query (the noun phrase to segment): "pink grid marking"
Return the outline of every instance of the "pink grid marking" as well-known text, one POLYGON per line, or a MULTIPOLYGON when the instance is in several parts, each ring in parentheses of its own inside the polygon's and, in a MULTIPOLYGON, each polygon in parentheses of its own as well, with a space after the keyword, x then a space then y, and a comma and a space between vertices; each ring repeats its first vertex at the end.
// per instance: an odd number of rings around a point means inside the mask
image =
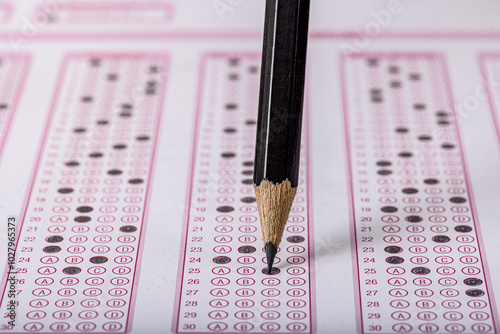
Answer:
MULTIPOLYGON (((208 60, 212 58, 247 57, 255 56, 255 53, 233 53, 215 52, 204 54, 201 59, 198 76, 198 90, 196 111, 193 129, 192 151, 190 165, 190 176, 187 183, 188 187, 188 191, 186 195, 186 204, 184 212, 184 220, 181 240, 185 241, 180 246, 180 250, 178 270, 182 273, 177 281, 176 288, 172 326, 172 331, 176 333, 180 333, 179 327, 180 319, 180 313, 182 298, 181 294, 183 286, 184 276, 186 250, 192 197, 196 163, 196 155, 198 145, 205 77, 208 60)), ((315 300, 316 296, 315 283, 315 272, 313 258, 314 260, 314 233, 312 219, 312 183, 311 164, 309 148, 310 142, 309 126, 310 120, 310 116, 308 112, 309 98, 306 90, 304 106, 304 124, 303 126, 306 130, 305 138, 307 171, 306 173, 308 217, 308 244, 309 250, 308 259, 309 263, 310 313, 310 333, 316 333, 316 313, 315 300)), ((236 334, 240 332, 223 331, 229 334, 236 334)), ((196 331, 196 333, 207 334, 212 332, 200 332, 196 331)))
MULTIPOLYGON (((168 54, 158 53, 136 53, 132 54, 128 53, 108 53, 104 54, 88 52, 88 53, 67 54, 64 58, 60 68, 54 95, 53 97, 42 140, 39 147, 37 159, 29 182, 30 188, 24 200, 20 223, 17 228, 16 249, 16 253, 24 223, 34 188, 38 172, 50 134, 50 130, 55 117, 55 113, 63 87, 65 75, 67 72, 70 61, 74 59, 97 57, 119 58, 144 57, 154 57, 165 61, 166 67, 163 76, 163 84, 158 90, 160 93, 159 98, 158 109, 161 110, 164 104, 165 90, 168 76, 169 62, 168 54)), ((134 266, 134 275, 131 286, 131 293, 126 326, 123 331, 117 333, 129 332, 132 327, 133 321, 134 306, 136 299, 136 289, 140 275, 141 257, 142 257, 149 205, 148 199, 150 195, 155 162, 155 155, 157 148, 162 112, 160 111, 157 116, 155 131, 156 135, 154 139, 151 159, 151 163, 149 169, 147 188, 145 192, 145 203, 141 221, 142 222, 138 245, 136 260, 134 266)), ((2 279, 0 283, 3 287, 2 298, 2 303, 7 283, 7 278, 8 266, 2 274, 2 279)), ((96 331, 92 333, 100 334, 109 333, 96 331)), ((42 331, 40 333, 52 333, 54 332, 42 331)), ((20 331, 15 333, 26 333, 26 331, 20 331)))
MULTIPOLYGON (((352 171, 351 139, 349 117, 349 108, 347 95, 346 58, 357 58, 380 57, 397 59, 402 57, 409 58, 426 58, 430 59, 438 57, 445 74, 445 80, 448 104, 452 112, 453 121, 456 125, 455 129, 461 151, 462 163, 471 210, 476 230, 475 233, 478 243, 482 267, 486 284, 485 288, 488 292, 488 299, 492 313, 493 321, 493 333, 495 333, 499 322, 497 309, 493 292, 491 288, 492 284, 487 263, 480 226, 476 210, 472 188, 470 181, 464 150, 462 143, 460 131, 456 118, 451 87, 450 77, 444 56, 436 53, 403 53, 368 52, 366 53, 361 52, 341 56, 340 63, 341 84, 345 134, 348 176, 348 190, 350 197, 349 205, 350 211, 351 247, 353 260, 357 264, 353 267, 354 279, 357 284, 357 288, 354 292, 356 297, 356 308, 358 313, 357 326, 358 333, 364 333, 361 298, 361 284, 359 264, 358 258, 357 235, 355 224, 356 220, 355 215, 355 207, 353 191, 354 187, 353 182, 352 171)), ((483 55, 482 60, 488 57, 483 55)), ((486 78, 484 71, 482 76, 486 78)), ((495 120, 496 116, 492 114, 495 120)), ((495 56, 500 58, 500 55, 495 56)))
POLYGON ((14 88, 14 92, 12 98, 11 103, 8 111, 3 112, 8 114, 5 117, 5 124, 1 130, 3 130, 0 134, 0 160, 2 155, 3 149, 6 142, 7 138, 17 107, 25 83, 29 72, 29 68, 31 60, 31 56, 27 55, 11 55, 9 54, 0 56, 5 59, 12 59, 17 61, 21 63, 24 67, 23 71, 19 74, 19 77, 14 88))

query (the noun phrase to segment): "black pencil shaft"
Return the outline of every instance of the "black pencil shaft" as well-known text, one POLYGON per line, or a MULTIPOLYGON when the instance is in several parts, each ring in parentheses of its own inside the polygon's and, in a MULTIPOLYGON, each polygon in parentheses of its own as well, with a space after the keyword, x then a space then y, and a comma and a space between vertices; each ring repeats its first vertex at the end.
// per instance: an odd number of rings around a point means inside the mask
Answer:
POLYGON ((297 187, 300 156, 300 142, 304 93, 305 70, 309 13, 309 0, 266 0, 266 10, 259 106, 254 174, 254 182, 258 187, 263 179, 276 184, 288 179, 293 187, 297 187))

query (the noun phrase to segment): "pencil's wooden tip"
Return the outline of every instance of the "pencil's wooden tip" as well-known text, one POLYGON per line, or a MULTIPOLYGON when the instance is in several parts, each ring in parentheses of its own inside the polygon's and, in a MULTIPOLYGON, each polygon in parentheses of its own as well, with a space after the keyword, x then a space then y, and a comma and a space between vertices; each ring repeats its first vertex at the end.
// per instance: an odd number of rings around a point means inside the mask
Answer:
POLYGON ((254 184, 254 187, 259 214, 264 244, 271 243, 277 248, 279 247, 283 233, 294 198, 296 194, 297 188, 292 188, 290 181, 288 179, 278 184, 274 184, 266 180, 262 181, 259 186, 254 184))

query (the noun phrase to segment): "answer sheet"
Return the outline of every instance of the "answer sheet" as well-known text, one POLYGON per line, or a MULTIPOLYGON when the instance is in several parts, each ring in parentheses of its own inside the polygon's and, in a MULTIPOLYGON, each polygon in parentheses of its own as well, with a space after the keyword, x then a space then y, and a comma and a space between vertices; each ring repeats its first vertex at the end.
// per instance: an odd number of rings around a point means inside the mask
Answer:
POLYGON ((264 275, 265 259, 252 178, 260 76, 264 1, 236 0, 147 1, 47 0, 17 2, 0 0, 0 199, 1 333, 499 333, 500 275, 500 43, 499 4, 489 1, 374 1, 368 2, 312 1, 299 186, 275 263, 279 273, 264 275))

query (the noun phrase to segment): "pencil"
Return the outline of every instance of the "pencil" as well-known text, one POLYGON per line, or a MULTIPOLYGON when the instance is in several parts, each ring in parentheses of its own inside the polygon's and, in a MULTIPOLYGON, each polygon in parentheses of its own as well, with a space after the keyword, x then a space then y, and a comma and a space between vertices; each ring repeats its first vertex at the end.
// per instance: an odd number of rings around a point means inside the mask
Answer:
POLYGON ((262 62, 254 171, 253 180, 267 260, 267 267, 262 271, 267 274, 279 272, 272 267, 280 244, 286 222, 297 190, 300 156, 301 130, 302 118, 309 15, 309 0, 266 0, 266 6, 262 62))

